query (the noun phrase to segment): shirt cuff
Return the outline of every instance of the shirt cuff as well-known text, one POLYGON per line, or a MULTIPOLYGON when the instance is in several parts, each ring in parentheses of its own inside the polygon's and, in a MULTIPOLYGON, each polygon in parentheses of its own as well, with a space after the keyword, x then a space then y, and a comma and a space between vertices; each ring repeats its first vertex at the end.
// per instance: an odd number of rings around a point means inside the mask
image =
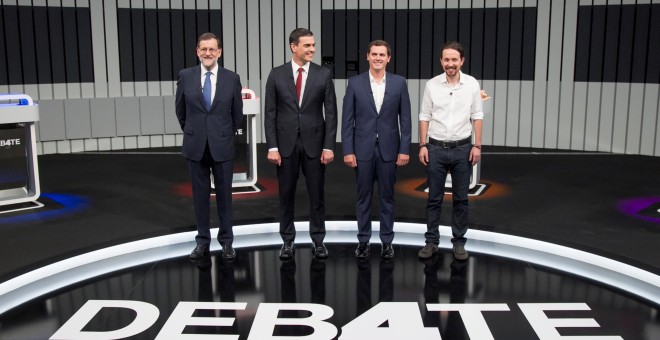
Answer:
POLYGON ((278 148, 272 148, 268 149, 269 152, 274 151, 278 151, 278 148))

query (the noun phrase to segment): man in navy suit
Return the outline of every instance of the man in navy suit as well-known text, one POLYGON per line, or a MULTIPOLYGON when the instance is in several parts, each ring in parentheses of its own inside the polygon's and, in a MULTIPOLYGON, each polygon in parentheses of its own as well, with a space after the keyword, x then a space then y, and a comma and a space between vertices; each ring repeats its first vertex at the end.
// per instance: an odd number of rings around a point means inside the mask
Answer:
POLYGON ((198 39, 196 51, 201 65, 183 69, 179 74, 176 91, 175 107, 177 118, 184 133, 182 153, 187 160, 191 177, 195 215, 197 226, 196 246, 190 255, 191 259, 196 260, 208 254, 211 239, 210 232, 210 172, 213 172, 219 221, 218 240, 222 246, 224 259, 232 259, 236 256, 232 244, 233 240, 232 221, 232 180, 233 174, 232 163, 235 153, 234 135, 243 120, 243 112, 240 77, 236 74, 219 66, 217 61, 222 52, 220 41, 213 33, 204 33, 198 39))
POLYGON ((312 62, 315 51, 315 40, 312 32, 304 28, 297 28, 290 34, 289 42, 293 60, 271 70, 267 80, 265 100, 265 133, 268 150, 268 161, 277 165, 277 172, 279 188, 279 208, 280 234, 283 240, 283 245, 279 255, 282 260, 290 260, 294 255, 294 243, 296 233, 294 223, 294 205, 296 186, 301 168, 305 177, 310 206, 309 217, 309 229, 316 257, 325 258, 329 255, 323 243, 325 231, 324 173, 326 165, 333 161, 337 124, 337 113, 335 92, 331 71, 312 62))
POLYGON ((411 111, 409 95, 405 78, 385 71, 391 56, 390 44, 382 40, 375 40, 368 45, 367 58, 370 70, 350 78, 344 99, 342 117, 342 145, 345 164, 355 169, 357 180, 357 198, 358 246, 355 252, 356 257, 363 258, 369 256, 369 242, 371 235, 371 203, 374 181, 378 182, 380 201, 380 238, 382 243, 381 256, 385 258, 392 258, 394 254, 392 243, 394 236, 393 228, 394 220, 394 188, 396 167, 408 164, 409 160, 411 137, 411 111))

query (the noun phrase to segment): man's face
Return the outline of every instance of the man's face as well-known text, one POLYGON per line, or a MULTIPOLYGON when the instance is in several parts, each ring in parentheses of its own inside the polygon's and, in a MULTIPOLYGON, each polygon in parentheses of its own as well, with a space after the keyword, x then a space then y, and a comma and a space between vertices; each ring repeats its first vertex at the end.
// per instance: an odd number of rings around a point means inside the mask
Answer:
POLYGON ((372 46, 370 50, 367 55, 367 59, 371 70, 378 71, 384 70, 389 62, 391 57, 387 53, 387 48, 384 46, 372 46))
POLYGON ((444 70, 448 77, 453 77, 457 75, 464 61, 464 58, 462 58, 457 50, 451 49, 446 49, 442 50, 441 63, 444 70))
POLYGON ((218 43, 216 39, 200 40, 197 49, 197 55, 199 59, 203 66, 207 69, 211 69, 216 65, 217 61, 221 55, 222 50, 218 48, 218 43))
POLYGON ((315 51, 315 41, 313 36, 303 36, 299 38, 298 44, 290 44, 293 54, 293 59, 297 62, 303 64, 307 62, 312 62, 315 51))

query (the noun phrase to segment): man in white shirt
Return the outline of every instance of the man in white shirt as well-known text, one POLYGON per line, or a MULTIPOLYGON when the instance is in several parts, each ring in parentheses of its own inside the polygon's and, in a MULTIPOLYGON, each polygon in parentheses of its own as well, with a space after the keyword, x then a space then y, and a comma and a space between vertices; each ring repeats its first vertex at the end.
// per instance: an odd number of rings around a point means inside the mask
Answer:
POLYGON ((426 85, 419 115, 420 126, 419 131, 420 145, 419 158, 421 163, 427 166, 429 193, 427 204, 427 219, 426 246, 417 254, 421 259, 430 258, 438 249, 441 208, 447 174, 451 172, 453 205, 452 222, 452 240, 454 257, 458 260, 465 260, 469 257, 465 247, 466 240, 464 236, 468 229, 468 191, 472 167, 481 159, 482 121, 483 117, 480 87, 476 79, 459 71, 465 60, 462 46, 457 42, 449 42, 442 46, 441 63, 445 73, 431 79, 426 85), (474 130, 474 144, 472 144, 472 134, 474 130))

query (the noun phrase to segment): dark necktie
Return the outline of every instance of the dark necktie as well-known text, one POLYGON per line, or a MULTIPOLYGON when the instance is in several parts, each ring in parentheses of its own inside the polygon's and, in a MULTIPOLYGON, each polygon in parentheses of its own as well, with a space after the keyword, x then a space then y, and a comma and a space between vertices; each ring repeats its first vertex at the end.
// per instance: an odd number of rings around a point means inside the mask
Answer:
POLYGON ((296 81, 296 88, 298 103, 300 103, 301 90, 302 86, 302 81, 303 73, 304 69, 301 67, 298 69, 298 73, 296 81))
POLYGON ((212 88, 211 79, 212 71, 211 73, 210 71, 206 73, 206 76, 204 84, 202 91, 207 110, 210 110, 211 104, 211 100, 212 88))

